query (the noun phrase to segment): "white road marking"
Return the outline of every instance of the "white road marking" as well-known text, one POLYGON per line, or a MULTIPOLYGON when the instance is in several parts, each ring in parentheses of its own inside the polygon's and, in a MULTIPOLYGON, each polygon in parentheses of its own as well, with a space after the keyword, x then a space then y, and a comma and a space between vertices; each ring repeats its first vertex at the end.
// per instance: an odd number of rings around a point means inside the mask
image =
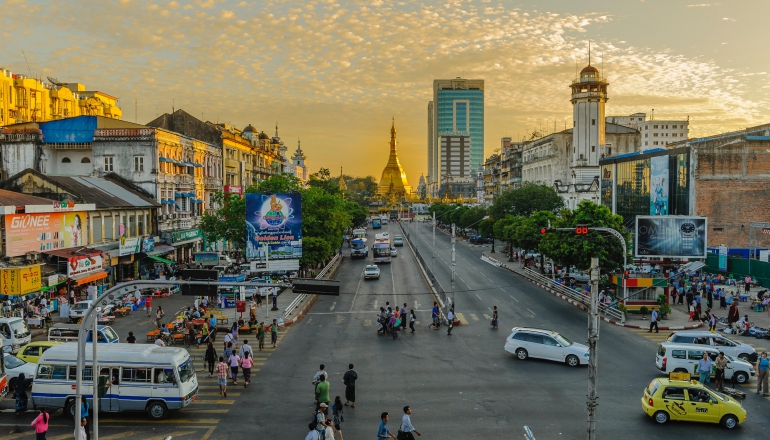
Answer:
POLYGON ((420 306, 418 302, 416 300, 414 303, 414 309, 417 310, 418 310, 420 306))
POLYGON ((488 307, 488 310, 491 312, 493 312, 492 308, 488 307))
POLYGON ((476 294, 477 298, 480 298, 478 299, 482 300, 480 296, 476 293, 475 296, 476 294))
POLYGON ((335 303, 334 301, 330 308, 330 311, 333 311, 336 305, 336 301, 335 303))
POLYGON ((351 307, 350 310, 352 311, 358 294, 360 290, 361 284, 364 279, 364 273, 362 272, 360 276, 358 285, 353 299, 351 303, 351 307))
POLYGON ((514 297, 512 296, 514 295, 508 295, 517 302, 520 302, 514 297))
POLYGON ((376 299, 374 302, 374 308, 377 309, 378 309, 378 302, 376 299))
POLYGON ((527 308, 527 310, 531 313, 533 314, 531 315, 536 315, 535 312, 531 311, 532 310, 527 308))

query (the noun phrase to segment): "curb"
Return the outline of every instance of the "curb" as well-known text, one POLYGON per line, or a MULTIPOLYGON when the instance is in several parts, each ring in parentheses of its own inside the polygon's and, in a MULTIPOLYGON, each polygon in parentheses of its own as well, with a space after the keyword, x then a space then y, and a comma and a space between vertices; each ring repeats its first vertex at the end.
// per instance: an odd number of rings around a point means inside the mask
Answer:
MULTIPOLYGON (((283 323, 284 326, 287 327, 296 324, 306 314, 317 299, 319 295, 313 295, 313 296, 296 316, 292 319, 283 323)), ((343 260, 342 257, 339 262, 335 267, 331 269, 329 275, 327 279, 334 275, 342 264, 343 260)))
MULTIPOLYGON (((555 291, 540 283, 531 280, 522 276, 522 278, 524 278, 531 283, 554 295, 568 303, 586 312, 589 310, 582 304, 555 291)), ((622 327, 637 329, 648 329, 648 327, 639 325, 625 323, 621 323, 615 320, 600 315, 599 317, 602 321, 622 327)), ((689 330, 698 328, 704 326, 703 322, 698 324, 682 326, 660 326, 658 330, 689 330)), ((517 275, 521 276, 519 273, 511 269, 505 264, 502 264, 493 259, 486 257, 496 262, 502 267, 517 275)))

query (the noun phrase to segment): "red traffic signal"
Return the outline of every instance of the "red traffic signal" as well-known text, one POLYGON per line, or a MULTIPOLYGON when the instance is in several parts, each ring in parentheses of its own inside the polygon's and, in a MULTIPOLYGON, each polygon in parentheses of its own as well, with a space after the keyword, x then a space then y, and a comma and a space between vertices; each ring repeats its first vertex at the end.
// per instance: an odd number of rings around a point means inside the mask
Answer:
POLYGON ((588 234, 589 230, 588 226, 586 225, 577 225, 575 229, 575 233, 578 235, 584 235, 588 234))
POLYGON ((551 228, 541 228, 540 231, 541 234, 545 234, 549 232, 551 232, 554 230, 551 228))

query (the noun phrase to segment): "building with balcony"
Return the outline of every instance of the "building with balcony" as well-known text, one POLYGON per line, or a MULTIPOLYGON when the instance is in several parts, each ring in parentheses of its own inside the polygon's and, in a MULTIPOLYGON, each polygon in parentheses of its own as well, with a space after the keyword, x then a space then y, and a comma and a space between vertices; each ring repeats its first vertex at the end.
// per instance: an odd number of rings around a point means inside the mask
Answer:
POLYGON ((62 119, 84 115, 93 116, 101 116, 114 119, 122 119, 122 112, 118 103, 118 98, 99 91, 88 91, 83 84, 75 83, 61 83, 53 78, 48 77, 48 83, 19 74, 14 74, 9 70, 0 68, 0 126, 28 122, 41 122, 62 119))
POLYGON ((493 154, 484 162, 484 202, 488 204, 492 202, 497 195, 501 192, 500 178, 501 164, 501 159, 500 154, 493 154))
POLYGON ((646 113, 637 113, 627 116, 607 116, 606 121, 638 130, 642 135, 641 147, 645 149, 666 147, 671 144, 680 142, 689 138, 689 118, 682 120, 665 119, 661 120, 652 118, 648 120, 646 113))

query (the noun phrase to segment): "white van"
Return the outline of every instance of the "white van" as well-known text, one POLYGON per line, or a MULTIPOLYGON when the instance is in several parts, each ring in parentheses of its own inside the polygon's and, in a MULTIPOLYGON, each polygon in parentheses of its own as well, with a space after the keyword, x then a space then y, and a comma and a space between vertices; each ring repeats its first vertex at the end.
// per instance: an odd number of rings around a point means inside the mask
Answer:
POLYGON ((0 334, 2 337, 3 350, 4 352, 8 350, 6 346, 10 347, 10 353, 17 354, 20 348, 31 341, 31 334, 25 321, 19 317, 4 318, 6 317, 0 319, 0 334))
MULTIPOLYGON (((195 400, 198 390, 198 383, 190 354, 184 348, 162 347, 152 344, 139 344, 118 343, 99 345, 98 360, 101 375, 106 377, 106 388, 100 391, 99 411, 106 412, 146 411, 150 418, 156 420, 164 418, 170 411, 188 406, 195 400)), ((65 415, 72 417, 75 413, 75 388, 77 372, 77 343, 63 343, 49 349, 42 354, 38 362, 37 372, 32 390, 32 400, 35 408, 63 408, 65 415)), ((83 393, 89 400, 93 400, 92 350, 86 349, 85 368, 83 372, 83 393)))
POLYGON ((83 317, 93 302, 92 300, 82 300, 84 301, 79 301, 72 305, 69 310, 69 320, 71 323, 75 323, 83 317))
MULTIPOLYGON (((53 326, 49 329, 48 336, 48 341, 69 342, 77 342, 80 331, 80 324, 58 324, 53 326)), ((118 343, 120 340, 117 334, 110 326, 102 325, 97 325, 97 333, 98 343, 118 343)), ((86 342, 92 342, 92 332, 90 328, 86 337, 86 342)))
MULTIPOLYGON (((697 344, 680 344, 667 342, 663 342, 659 346, 656 358, 656 367, 664 373, 679 372, 687 372, 696 377, 698 374, 697 369, 698 363, 702 358, 704 353, 708 354, 712 361, 716 359, 720 351, 719 349, 697 344)), ((734 379, 736 383, 742 384, 748 382, 750 378, 756 375, 754 367, 749 363, 740 359, 735 358, 725 353, 728 364, 725 370, 725 380, 730 381, 734 379)), ((716 366, 712 364, 712 369, 711 376, 715 376, 716 372, 716 366)))
POLYGON ((668 342, 683 344, 700 344, 710 346, 719 350, 730 356, 742 359, 748 362, 755 362, 757 359, 757 354, 755 350, 752 346, 730 339, 718 333, 712 333, 707 330, 695 330, 681 331, 673 331, 666 340, 668 342))

